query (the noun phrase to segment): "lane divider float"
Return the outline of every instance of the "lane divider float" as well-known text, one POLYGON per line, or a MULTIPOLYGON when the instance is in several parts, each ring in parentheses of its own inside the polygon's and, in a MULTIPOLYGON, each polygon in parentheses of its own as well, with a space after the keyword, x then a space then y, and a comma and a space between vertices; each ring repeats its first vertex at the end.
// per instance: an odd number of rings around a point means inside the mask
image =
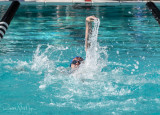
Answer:
POLYGON ((155 18, 158 22, 160 25, 160 11, 157 7, 153 2, 147 2, 146 4, 147 6, 151 11, 155 18))
POLYGON ((7 29, 8 29, 8 27, 16 12, 19 7, 20 3, 19 1, 13 1, 8 9, 2 18, 0 22, 0 41, 2 39, 5 34, 7 29))

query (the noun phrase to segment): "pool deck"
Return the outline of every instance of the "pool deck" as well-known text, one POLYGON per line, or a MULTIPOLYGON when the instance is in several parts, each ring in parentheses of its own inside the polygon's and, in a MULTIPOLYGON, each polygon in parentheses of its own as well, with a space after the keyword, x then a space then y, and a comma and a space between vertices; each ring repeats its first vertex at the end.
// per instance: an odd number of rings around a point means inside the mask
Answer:
MULTIPOLYGON (((38 2, 41 2, 41 1, 44 2, 45 1, 45 2, 71 2, 71 3, 74 3, 77 2, 77 3, 106 3, 106 2, 109 2, 110 3, 110 2, 147 2, 148 0, 137 0, 137 1, 133 1, 134 0, 128 1, 128 0, 90 0, 90 2, 88 2, 84 0, 34 0, 38 2)), ((153 2, 160 2, 160 0, 157 0, 153 2)), ((28 0, 29 2, 30 0, 28 0)), ((26 0, 27 1, 27 0, 26 0)), ((32 0, 31 0, 32 1, 32 0)))
MULTIPOLYGON (((91 0, 90 2, 83 0, 60 0, 62 1, 58 0, 36 0, 36 2, 58 2, 56 3, 61 2, 75 3, 115 3, 124 2, 128 3, 129 1, 129 3, 140 2, 146 2, 149 0, 140 0, 134 1, 120 0, 91 0)), ((160 2, 160 1, 152 1, 155 2, 160 2)), ((29 1, 31 0, 27 0, 25 1, 29 1)))
MULTIPOLYGON (((18 0, 21 2, 46 2, 61 3, 145 3, 149 1, 150 0, 129 0, 131 1, 127 0, 18 0)), ((160 3, 160 0, 151 0, 151 1, 156 3, 160 3)), ((0 0, 1 1, 5 2, 10 0, 0 0)))

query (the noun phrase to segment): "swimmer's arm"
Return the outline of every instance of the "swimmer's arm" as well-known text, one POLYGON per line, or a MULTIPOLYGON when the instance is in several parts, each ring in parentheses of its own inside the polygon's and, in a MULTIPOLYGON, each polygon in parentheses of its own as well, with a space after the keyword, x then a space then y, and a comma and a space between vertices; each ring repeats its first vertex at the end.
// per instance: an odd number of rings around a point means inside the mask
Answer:
POLYGON ((85 38, 85 50, 86 52, 89 45, 88 41, 89 37, 89 23, 86 18, 86 25, 85 38))
POLYGON ((92 28, 92 21, 93 23, 94 19, 98 19, 94 16, 90 16, 86 18, 86 25, 85 38, 85 50, 86 52, 90 45, 88 42, 89 40, 89 32, 91 32, 92 28))

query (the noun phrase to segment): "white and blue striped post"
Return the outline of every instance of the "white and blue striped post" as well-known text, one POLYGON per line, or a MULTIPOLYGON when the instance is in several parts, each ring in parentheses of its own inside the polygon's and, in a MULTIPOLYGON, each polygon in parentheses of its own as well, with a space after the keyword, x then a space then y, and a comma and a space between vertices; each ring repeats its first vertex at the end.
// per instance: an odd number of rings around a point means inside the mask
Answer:
POLYGON ((0 22, 0 41, 2 39, 5 34, 8 27, 16 12, 19 7, 20 4, 19 1, 13 1, 12 3, 2 18, 0 22))

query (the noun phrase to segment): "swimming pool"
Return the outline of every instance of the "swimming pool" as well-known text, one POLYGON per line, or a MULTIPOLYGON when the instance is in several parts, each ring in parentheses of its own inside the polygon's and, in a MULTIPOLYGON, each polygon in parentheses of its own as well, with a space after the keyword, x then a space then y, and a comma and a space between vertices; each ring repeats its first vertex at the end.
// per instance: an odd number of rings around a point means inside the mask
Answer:
MULTIPOLYGON (((30 4, 22 3, 18 11, 13 19, 7 32, 0 44, 0 69, 1 67, 0 76, 0 114, 12 114, 16 115, 21 114, 34 114, 43 115, 60 114, 64 115, 80 114, 84 115, 88 114, 92 115, 121 114, 160 114, 160 58, 160 27, 150 12, 146 7, 144 3, 129 5, 109 4, 99 5, 99 4, 88 7, 79 6, 78 4, 74 5, 70 4, 66 5, 62 4, 60 5, 36 3, 37 4, 30 4), (91 15, 96 15, 100 20, 100 27, 99 27, 97 59, 98 63, 97 66, 92 66, 92 62, 89 69, 84 66, 74 73, 70 73, 69 63, 72 58, 78 55, 85 58, 84 42, 85 32, 85 18, 91 15)), ((2 17, 9 5, 7 1, 4 6, 2 1, 0 4, 0 18, 2 17)))

